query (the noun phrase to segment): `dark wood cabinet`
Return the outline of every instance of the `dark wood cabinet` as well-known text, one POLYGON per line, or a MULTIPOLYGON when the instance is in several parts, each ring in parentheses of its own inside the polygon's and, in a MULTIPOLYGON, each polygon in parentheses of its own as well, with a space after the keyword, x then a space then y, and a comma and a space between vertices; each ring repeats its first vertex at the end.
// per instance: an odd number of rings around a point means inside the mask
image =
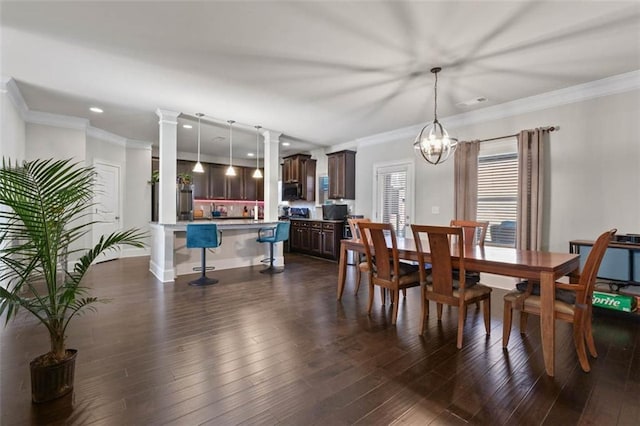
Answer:
POLYGON ((344 223, 336 221, 291 220, 290 243, 290 250, 293 251, 336 260, 338 259, 340 242, 342 238, 344 223))
POLYGON ((288 183, 303 183, 306 179, 306 175, 305 170, 306 166, 306 162, 311 159, 311 156, 306 154, 294 154, 296 155, 288 156, 283 158, 283 182, 288 183))
POLYGON ((226 170, 226 166, 221 164, 208 164, 208 183, 209 187, 208 194, 208 199, 226 199, 226 178, 225 174, 226 170))
POLYGON ((300 221, 292 220, 290 230, 290 251, 296 251, 305 253, 310 251, 310 230, 308 221, 300 221))
POLYGON ((324 256, 330 257, 336 259, 338 255, 339 240, 341 239, 342 235, 342 230, 343 224, 329 223, 322 223, 322 244, 321 251, 324 256), (341 228, 339 233, 336 232, 337 228, 341 228))
POLYGON ((177 177, 188 175, 191 179, 191 183, 193 186, 193 195, 195 199, 208 199, 208 178, 205 167, 205 173, 196 173, 192 171, 196 163, 195 161, 181 160, 177 160, 177 177))
POLYGON ((328 170, 329 192, 328 198, 333 199, 355 199, 355 151, 345 150, 328 154, 328 170))
MULTIPOLYGON (((264 201, 264 178, 260 178, 258 179, 253 177, 254 171, 255 173, 255 168, 243 167, 243 177, 244 181, 243 190, 243 194, 242 199, 247 200, 255 200, 264 201)), ((265 173, 261 168, 261 172, 265 173)))
POLYGON ((316 160, 311 159, 311 155, 301 154, 297 154, 283 158, 283 168, 282 172, 283 180, 283 184, 292 183, 297 183, 301 185, 301 188, 299 200, 311 201, 315 201, 316 162, 316 160))
POLYGON ((226 186, 225 198, 231 200, 243 200, 244 182, 244 168, 236 166, 234 168, 236 172, 235 176, 225 176, 226 186))
POLYGON ((239 166, 234 166, 237 175, 232 177, 225 175, 229 165, 209 163, 202 163, 205 171, 204 173, 194 173, 192 170, 197 162, 185 160, 177 160, 177 175, 189 175, 194 188, 194 198, 206 200, 242 200, 253 201, 257 200, 264 201, 264 179, 257 179, 253 178, 254 168, 239 166))

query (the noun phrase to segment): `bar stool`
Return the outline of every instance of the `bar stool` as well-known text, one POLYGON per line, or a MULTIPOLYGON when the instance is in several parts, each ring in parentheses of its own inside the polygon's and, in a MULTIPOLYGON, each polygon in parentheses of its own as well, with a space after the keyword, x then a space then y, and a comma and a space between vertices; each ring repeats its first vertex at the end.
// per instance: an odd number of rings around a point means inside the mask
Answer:
POLYGON ((187 224, 187 248, 201 248, 201 266, 193 269, 196 270, 201 270, 201 276, 197 279, 189 282, 189 285, 196 286, 203 286, 218 283, 217 279, 207 277, 205 272, 216 268, 206 266, 206 250, 209 248, 215 248, 220 246, 222 242, 222 234, 217 228, 217 224, 187 224))
POLYGON ((278 222, 275 227, 267 227, 259 229, 257 242, 270 244, 269 258, 260 261, 264 263, 268 262, 269 266, 259 272, 261 273, 269 273, 271 274, 283 272, 285 268, 278 268, 274 267, 273 263, 275 259, 274 256, 274 244, 279 242, 288 240, 289 238, 290 222, 278 222))

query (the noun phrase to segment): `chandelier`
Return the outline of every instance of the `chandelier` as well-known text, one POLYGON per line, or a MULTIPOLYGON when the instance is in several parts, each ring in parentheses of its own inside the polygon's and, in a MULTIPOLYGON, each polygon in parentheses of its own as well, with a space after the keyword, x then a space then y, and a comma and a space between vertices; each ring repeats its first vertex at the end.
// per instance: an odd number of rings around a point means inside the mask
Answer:
POLYGON ((434 94, 434 118, 433 122, 423 127, 413 143, 414 148, 428 163, 436 165, 446 161, 455 150, 458 142, 457 139, 449 137, 448 133, 438 120, 437 115, 437 88, 438 74, 442 69, 439 67, 435 67, 430 70, 435 75, 434 94))

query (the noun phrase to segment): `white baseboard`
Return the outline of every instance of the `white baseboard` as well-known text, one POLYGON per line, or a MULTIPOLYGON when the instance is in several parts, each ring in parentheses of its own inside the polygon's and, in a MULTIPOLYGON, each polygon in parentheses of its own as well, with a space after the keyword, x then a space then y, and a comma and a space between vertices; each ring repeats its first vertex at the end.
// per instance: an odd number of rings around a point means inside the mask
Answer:
POLYGON ((157 278, 164 283, 170 282, 174 282, 175 273, 175 269, 170 269, 164 270, 157 264, 150 260, 149 269, 152 274, 157 278))
POLYGON ((146 256, 150 256, 150 249, 149 247, 139 248, 131 247, 127 247, 129 248, 124 248, 121 253, 121 257, 124 258, 135 257, 146 256))

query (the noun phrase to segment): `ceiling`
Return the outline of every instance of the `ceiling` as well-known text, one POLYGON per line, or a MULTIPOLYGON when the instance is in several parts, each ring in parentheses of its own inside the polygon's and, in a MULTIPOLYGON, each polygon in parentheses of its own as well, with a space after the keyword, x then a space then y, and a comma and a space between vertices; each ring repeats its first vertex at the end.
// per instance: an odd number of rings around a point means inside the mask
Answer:
MULTIPOLYGON (((158 140, 157 108, 183 112, 180 124, 194 121, 195 112, 206 114, 201 139, 204 154, 228 156, 228 128, 225 120, 234 119, 234 157, 243 157, 256 148, 255 124, 283 133, 282 139, 292 144, 281 149, 285 154, 342 143, 433 119, 433 75, 428 71, 435 66, 442 66, 438 84, 438 117, 453 115, 640 69, 640 2, 590 1, 475 1, 426 1, 418 2, 390 1, 94 2, 0 2, 1 44, 1 76, 14 78, 30 110, 88 118, 93 126, 127 138, 154 142, 158 140), (489 99, 469 108, 458 104, 480 97, 489 99), (104 114, 89 113, 89 106, 100 106, 104 114)), ((178 142, 180 151, 196 152, 197 124, 190 131, 179 127, 178 142)))

